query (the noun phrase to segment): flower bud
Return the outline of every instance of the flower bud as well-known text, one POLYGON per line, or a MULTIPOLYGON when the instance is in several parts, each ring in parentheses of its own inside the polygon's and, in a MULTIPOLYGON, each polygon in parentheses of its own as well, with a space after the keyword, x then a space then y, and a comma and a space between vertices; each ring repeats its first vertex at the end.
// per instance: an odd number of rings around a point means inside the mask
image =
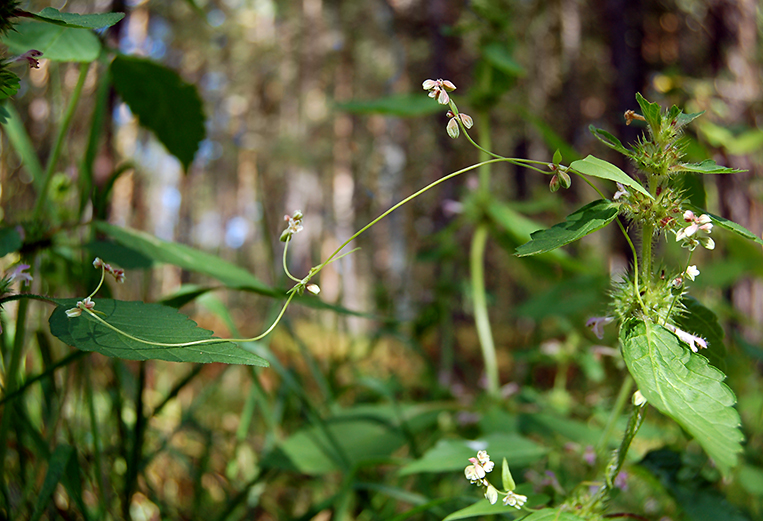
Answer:
POLYGON ((561 169, 560 168, 558 173, 560 184, 562 188, 567 189, 571 186, 571 181, 570 177, 567 173, 567 172, 561 169))
POLYGON ((555 174, 552 178, 549 184, 549 187, 551 192, 557 192, 560 187, 560 183, 559 178, 557 174, 555 174))
POLYGON ((307 290, 315 295, 318 295, 321 291, 319 286, 316 284, 308 284, 306 287, 307 290))

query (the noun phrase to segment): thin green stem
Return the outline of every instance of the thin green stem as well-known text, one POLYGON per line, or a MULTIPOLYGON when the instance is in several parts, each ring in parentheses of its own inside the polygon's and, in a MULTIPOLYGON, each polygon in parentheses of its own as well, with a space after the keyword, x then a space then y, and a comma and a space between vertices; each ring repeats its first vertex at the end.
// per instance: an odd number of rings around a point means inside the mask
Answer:
POLYGON ((636 249, 627 232, 625 228, 619 219, 615 219, 619 227, 630 247, 633 254, 634 266, 634 292, 636 297, 640 304, 642 309, 645 311, 646 307, 641 297, 638 280, 639 268, 638 261, 638 257, 636 249))
POLYGON ((289 278, 298 283, 302 282, 301 280, 293 276, 289 271, 287 265, 287 254, 288 248, 291 238, 290 236, 286 238, 283 252, 282 259, 283 268, 285 273, 289 278))
POLYGON ((646 280, 651 280, 652 262, 652 247, 654 232, 654 225, 650 223, 644 223, 642 229, 642 243, 641 248, 642 270, 642 277, 646 280))
POLYGON ((67 134, 70 126, 88 74, 89 64, 81 64, 80 71, 78 80, 73 91, 63 119, 50 156, 46 168, 41 188, 38 194, 33 214, 32 221, 38 221, 46 207, 48 192, 48 188, 53 175, 67 134))
POLYGON ((488 233, 488 226, 483 223, 476 228, 472 241, 470 259, 472 294, 474 304, 475 322, 482 351, 487 379, 487 391, 490 396, 496 397, 500 395, 497 359, 487 308, 483 260, 488 233))
POLYGON ((595 449, 597 455, 601 456, 605 453, 617 420, 620 416, 630 396, 633 385, 633 379, 630 374, 626 374, 621 386, 617 397, 601 436, 595 449))

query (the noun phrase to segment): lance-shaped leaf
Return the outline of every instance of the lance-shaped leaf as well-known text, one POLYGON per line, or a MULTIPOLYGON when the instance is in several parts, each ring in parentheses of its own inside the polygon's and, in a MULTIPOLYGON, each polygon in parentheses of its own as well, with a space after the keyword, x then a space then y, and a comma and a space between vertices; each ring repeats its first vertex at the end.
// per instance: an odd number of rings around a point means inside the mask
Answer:
POLYGON ((46 7, 40 12, 36 14, 30 12, 31 18, 44 22, 71 27, 90 29, 100 29, 112 26, 121 20, 126 15, 122 13, 77 14, 73 13, 62 13, 57 9, 50 7, 46 7))
POLYGON ((673 166, 670 170, 677 172, 681 171, 690 172, 694 172, 704 174, 716 174, 739 173, 745 170, 736 169, 719 165, 712 160, 705 160, 699 163, 684 163, 673 166))
POLYGON ((590 155, 583 159, 573 162, 569 167, 585 175, 588 175, 617 182, 623 185, 628 186, 642 193, 653 200, 653 197, 639 182, 629 176, 615 165, 590 155))
POLYGON ((621 347, 625 361, 641 392, 653 406, 679 423, 688 433, 692 435, 714 461, 719 470, 726 476, 736 464, 738 453, 742 451, 743 436, 739 428, 740 418, 733 406, 736 401, 734 394, 723 382, 725 375, 719 370, 709 365, 707 359, 700 355, 692 353, 670 331, 653 323, 631 318, 623 324, 620 333, 621 347))
POLYGON ((65 343, 80 350, 96 352, 106 356, 131 360, 148 360, 152 359, 176 362, 210 363, 214 362, 232 364, 267 366, 266 360, 229 342, 204 343, 185 346, 168 346, 159 344, 177 344, 212 339, 213 332, 200 328, 186 316, 167 306, 140 302, 131 302, 108 299, 95 299, 96 304, 95 311, 102 313, 101 318, 117 329, 142 341, 137 341, 117 332, 97 321, 84 312, 78 317, 68 318, 66 310, 76 307, 77 299, 56 299, 57 306, 49 320, 51 333, 65 343))
POLYGON ((596 138, 609 147, 629 157, 633 157, 633 152, 625 147, 620 141, 619 139, 610 133, 593 125, 589 125, 589 130, 596 138))
POLYGON ((531 240, 517 248, 515 254, 521 256, 534 255, 550 251, 579 239, 602 228, 615 219, 618 213, 618 204, 602 199, 588 204, 569 215, 563 223, 559 223, 548 229, 537 231, 531 234, 531 240))
POLYGON ((692 210, 696 215, 706 214, 710 217, 713 224, 725 229, 731 231, 744 238, 755 242, 763 246, 763 240, 745 227, 735 222, 710 213, 703 209, 690 204, 684 204, 684 208, 692 210))
POLYGON ((659 104, 650 102, 643 97, 640 93, 636 93, 636 99, 642 111, 642 114, 654 134, 658 134, 661 127, 661 108, 659 104))
POLYGON ((92 62, 98 58, 101 48, 101 44, 96 35, 89 30, 56 25, 35 21, 17 24, 14 31, 9 32, 3 36, 2 40, 12 52, 19 55, 34 49, 42 52, 45 59, 63 62, 92 62))
POLYGON ((112 63, 110 69, 112 76, 113 86, 133 113, 137 116, 142 126, 152 131, 160 142, 167 148, 168 152, 178 158, 186 170, 192 161, 200 143, 205 137, 204 117, 202 102, 195 87, 183 81, 177 73, 170 69, 147 59, 119 56, 112 63))

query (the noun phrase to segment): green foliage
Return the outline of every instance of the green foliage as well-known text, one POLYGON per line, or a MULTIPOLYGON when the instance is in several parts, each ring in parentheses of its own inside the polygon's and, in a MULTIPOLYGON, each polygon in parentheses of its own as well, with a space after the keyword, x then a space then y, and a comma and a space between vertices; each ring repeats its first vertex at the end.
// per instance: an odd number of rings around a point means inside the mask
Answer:
POLYGON ((2 227, 0 230, 0 257, 7 255, 9 253, 17 251, 21 248, 22 242, 21 237, 15 227, 2 227))
POLYGON ((712 160, 705 160, 699 163, 682 163, 675 166, 672 170, 677 171, 694 172, 702 174, 720 174, 737 173, 742 172, 742 170, 725 167, 718 165, 712 160))
POLYGON ((42 52, 44 58, 54 61, 63 62, 79 62, 88 63, 96 60, 101 52, 101 44, 95 34, 89 30, 36 21, 30 21, 16 26, 16 31, 10 32, 2 38, 3 43, 8 46, 9 50, 17 54, 22 54, 32 49, 42 52))
POLYGON ((630 187, 650 198, 654 198, 640 183, 629 176, 624 172, 614 165, 590 155, 585 158, 571 163, 570 168, 582 174, 618 182, 623 185, 630 187))
POLYGON ((632 319, 622 325, 620 336, 623 357, 641 392, 650 404, 676 421, 699 442, 724 475, 728 475, 732 467, 736 465, 738 454, 742 449, 743 436, 739 429, 739 416, 733 406, 736 401, 734 394, 723 382, 725 375, 710 365, 704 357, 690 352, 670 331, 653 323, 632 319))
POLYGON ((30 15, 32 18, 41 21, 69 27, 89 29, 100 29, 113 26, 125 17, 124 13, 110 13, 88 14, 63 13, 56 9, 51 7, 47 7, 38 13, 30 15))
POLYGON ((688 209, 692 210, 697 214, 706 214, 710 217, 713 224, 732 232, 746 239, 754 242, 763 246, 763 239, 759 238, 752 232, 741 225, 732 221, 708 212, 702 209, 692 205, 685 205, 688 209))
POLYGON ((618 206, 610 201, 602 199, 588 204, 569 215, 563 223, 559 223, 546 230, 540 230, 531 234, 531 240, 517 248, 516 255, 521 256, 533 255, 548 252, 577 240, 604 227, 616 218, 618 213, 618 206))
POLYGON ((178 158, 186 171, 189 167, 205 134, 203 106, 195 87, 183 81, 177 73, 153 61, 141 58, 119 56, 112 61, 110 68, 112 83, 122 99, 139 119, 141 125, 152 131, 160 142, 167 148, 168 152, 178 158))
POLYGON ((56 299, 58 306, 49 319, 51 333, 65 343, 81 350, 97 352, 106 356, 134 360, 162 360, 174 362, 219 363, 267 366, 267 362, 260 357, 229 342, 204 343, 185 346, 169 346, 156 344, 176 344, 201 341, 211 339, 213 332, 198 327, 186 316, 178 313, 175 309, 157 304, 149 304, 141 302, 129 302, 107 299, 96 299, 96 312, 104 313, 102 319, 121 331, 146 342, 139 342, 111 329, 84 313, 80 317, 68 318, 65 311, 76 306, 77 299, 56 299))
MULTIPOLYGON (((4 64, 0 64, 0 100, 6 99, 16 94, 19 89, 19 84, 20 80, 18 76, 12 72, 8 70, 4 64)), ((2 123, 5 123, 9 116, 5 114, 2 123)))

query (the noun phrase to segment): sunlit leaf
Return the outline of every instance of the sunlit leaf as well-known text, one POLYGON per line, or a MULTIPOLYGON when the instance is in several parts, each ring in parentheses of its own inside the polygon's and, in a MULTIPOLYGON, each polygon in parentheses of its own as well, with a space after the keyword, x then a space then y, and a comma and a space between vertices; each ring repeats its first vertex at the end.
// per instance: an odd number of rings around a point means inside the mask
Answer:
POLYGON ((648 197, 653 199, 652 195, 637 181, 629 176, 624 172, 613 164, 590 155, 583 159, 574 162, 569 166, 582 174, 618 182, 623 185, 628 186, 642 193, 648 197))
POLYGON ((627 156, 632 157, 634 153, 628 149, 621 143, 619 139, 610 133, 593 125, 589 125, 589 130, 596 138, 609 147, 627 156))
POLYGON ((650 102, 644 98, 638 91, 636 94, 636 99, 641 109, 643 115, 652 130, 655 134, 659 133, 661 126, 661 108, 659 104, 650 102))
POLYGON ((46 7, 37 14, 31 13, 31 17, 39 21, 63 25, 70 27, 90 29, 99 29, 112 26, 125 17, 124 13, 77 14, 71 13, 62 13, 57 9, 50 7, 46 7))
POLYGON ((132 360, 148 360, 152 359, 176 362, 210 363, 214 362, 236 364, 267 366, 267 362, 258 356, 243 349, 230 342, 224 342, 172 347, 157 344, 176 344, 211 339, 213 333, 197 326, 195 322, 170 307, 142 302, 130 302, 107 299, 94 299, 96 305, 95 310, 102 313, 101 318, 121 331, 148 343, 140 342, 118 333, 96 321, 85 313, 78 317, 68 318, 65 312, 75 306, 78 299, 55 299, 58 306, 49 319, 51 333, 65 343, 80 350, 96 352, 106 356, 132 360))
POLYGON ((707 159, 699 163, 681 163, 671 168, 672 171, 679 171, 692 172, 704 174, 716 174, 739 173, 745 170, 736 169, 722 166, 715 163, 715 161, 707 159))
POLYGON ((720 370, 709 365, 707 359, 700 355, 692 353, 674 334, 662 327, 642 320, 630 319, 623 324, 620 334, 621 344, 624 359, 641 392, 653 406, 676 421, 697 440, 723 474, 728 475, 732 467, 736 465, 738 453, 742 451, 743 435, 739 429, 740 421, 738 413, 733 407, 736 401, 734 394, 723 382, 725 376, 720 370))
POLYGON ((563 223, 559 223, 548 229, 537 231, 531 234, 531 240, 516 249, 516 256, 534 255, 550 251, 575 241, 602 228, 615 219, 618 213, 618 205, 607 200, 601 199, 588 204, 569 215, 563 223))
POLYGON ((174 71, 148 59, 123 56, 119 56, 113 60, 110 68, 114 88, 136 116, 142 126, 152 131, 160 142, 167 148, 168 152, 178 158, 186 170, 192 162, 201 142, 205 136, 203 105, 195 86, 187 83, 174 71))
POLYGON ((87 29, 74 28, 35 21, 29 21, 15 26, 16 31, 12 31, 3 36, 2 40, 13 53, 20 55, 32 49, 43 52, 42 58, 62 62, 91 62, 97 59, 101 50, 101 43, 93 32, 87 29))

